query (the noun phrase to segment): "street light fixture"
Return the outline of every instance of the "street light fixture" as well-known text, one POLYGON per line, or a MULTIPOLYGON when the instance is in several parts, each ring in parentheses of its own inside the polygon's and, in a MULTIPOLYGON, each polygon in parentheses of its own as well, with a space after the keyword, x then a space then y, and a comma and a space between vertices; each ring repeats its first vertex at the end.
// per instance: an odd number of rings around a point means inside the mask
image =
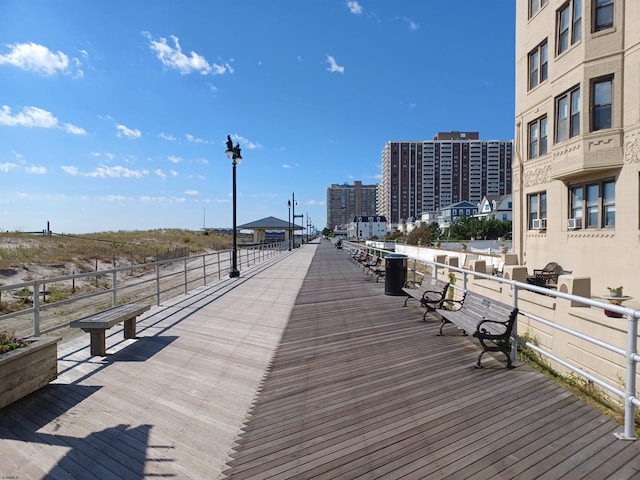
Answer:
POLYGON ((288 215, 289 213, 288 222, 288 251, 291 251, 291 240, 292 242, 291 233, 291 200, 288 200, 287 204, 288 206, 288 215))
POLYGON ((237 267, 237 238, 236 215, 236 166, 240 164, 242 159, 241 154, 241 149, 238 142, 234 148, 230 135, 228 135, 226 145, 226 154, 228 158, 232 160, 232 176, 233 190, 232 194, 233 216, 233 228, 232 265, 229 274, 229 278, 239 277, 240 273, 237 267))

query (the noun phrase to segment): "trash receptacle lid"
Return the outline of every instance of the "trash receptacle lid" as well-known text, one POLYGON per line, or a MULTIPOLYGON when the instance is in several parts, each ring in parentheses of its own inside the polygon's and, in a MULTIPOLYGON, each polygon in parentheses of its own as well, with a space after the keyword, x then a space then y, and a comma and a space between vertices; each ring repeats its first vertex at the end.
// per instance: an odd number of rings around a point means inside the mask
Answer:
POLYGON ((390 253, 392 254, 388 254, 385 258, 407 258, 407 255, 398 253, 390 253))

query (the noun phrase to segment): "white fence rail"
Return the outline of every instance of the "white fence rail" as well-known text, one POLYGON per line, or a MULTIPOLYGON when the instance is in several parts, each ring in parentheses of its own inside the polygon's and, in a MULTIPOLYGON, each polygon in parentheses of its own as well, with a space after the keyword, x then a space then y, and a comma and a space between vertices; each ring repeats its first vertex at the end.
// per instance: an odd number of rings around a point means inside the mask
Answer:
MULTIPOLYGON (((121 304, 134 302, 160 305, 161 301, 183 294, 212 282, 226 278, 231 265, 231 250, 217 252, 91 272, 39 279, 10 285, 0 285, 0 304, 2 311, 16 310, 0 315, 0 328, 7 328, 19 337, 37 336, 69 328, 70 322, 83 316, 121 304)), ((282 242, 252 247, 244 247, 238 250, 238 267, 240 271, 269 259, 287 248, 282 242)))
MULTIPOLYGON (((548 331, 559 332, 607 351, 618 358, 614 362, 602 360, 600 364, 591 367, 591 371, 549 348, 534 343, 518 336, 518 328, 514 328, 514 340, 512 344, 512 360, 515 360, 517 344, 525 345, 543 357, 556 363, 606 390, 620 399, 624 405, 624 431, 616 435, 622 439, 633 440, 637 439, 634 428, 635 408, 640 406, 637 389, 638 365, 640 358, 638 351, 638 320, 640 316, 640 310, 612 304, 547 288, 507 279, 501 277, 407 255, 409 280, 415 281, 425 274, 417 269, 419 264, 427 266, 436 278, 440 275, 447 275, 450 271, 462 280, 462 289, 474 290, 476 278, 506 286, 506 292, 502 295, 510 301, 530 323, 527 327, 536 326, 543 327, 548 331), (543 297, 565 300, 571 305, 579 304, 583 307, 590 307, 622 314, 627 324, 616 326, 616 330, 623 331, 626 341, 624 345, 616 345, 598 338, 589 332, 563 326, 557 319, 548 319, 534 313, 526 306, 531 304, 531 300, 521 301, 520 296, 523 291, 535 292, 543 297), (620 378, 623 389, 619 388, 610 380, 612 376, 620 378), (614 371, 619 364, 621 371, 614 371), (605 375, 604 371, 608 371, 609 376, 605 375)), ((382 256, 393 252, 370 246, 343 241, 343 248, 353 250, 366 250, 375 255, 382 256)), ((584 321, 585 330, 589 323, 584 321)))

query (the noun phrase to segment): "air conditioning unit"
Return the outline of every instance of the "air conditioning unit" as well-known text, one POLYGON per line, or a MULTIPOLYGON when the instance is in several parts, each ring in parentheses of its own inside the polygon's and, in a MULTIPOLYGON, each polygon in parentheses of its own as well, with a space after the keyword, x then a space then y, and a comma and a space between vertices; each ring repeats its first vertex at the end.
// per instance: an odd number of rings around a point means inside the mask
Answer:
POLYGON ((541 228, 540 223, 541 225, 540 219, 537 218, 532 220, 532 229, 535 230, 540 230, 541 228))
POLYGON ((567 220, 567 229, 572 230, 578 229, 582 228, 582 218, 571 218, 567 220))
POLYGON ((540 230, 546 230, 547 226, 547 220, 546 218, 542 218, 540 219, 539 220, 540 230))

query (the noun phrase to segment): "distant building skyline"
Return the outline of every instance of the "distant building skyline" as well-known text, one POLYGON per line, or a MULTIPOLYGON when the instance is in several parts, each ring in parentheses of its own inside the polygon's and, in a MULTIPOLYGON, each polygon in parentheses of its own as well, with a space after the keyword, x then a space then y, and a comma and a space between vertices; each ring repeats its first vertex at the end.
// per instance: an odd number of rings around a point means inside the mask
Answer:
POLYGON ((327 189, 326 200, 326 204, 327 228, 333 228, 339 225, 345 226, 352 221, 355 216, 376 216, 377 194, 377 184, 363 185, 361 181, 354 181, 353 186, 347 183, 341 184, 333 184, 327 189))
POLYGON ((512 172, 513 140, 481 140, 478 132, 437 132, 433 140, 397 140, 387 142, 382 151, 382 181, 378 184, 377 213, 385 216, 391 228, 406 220, 419 218, 423 212, 437 211, 446 206, 463 200, 477 204, 486 196, 510 195, 512 187, 512 172))

